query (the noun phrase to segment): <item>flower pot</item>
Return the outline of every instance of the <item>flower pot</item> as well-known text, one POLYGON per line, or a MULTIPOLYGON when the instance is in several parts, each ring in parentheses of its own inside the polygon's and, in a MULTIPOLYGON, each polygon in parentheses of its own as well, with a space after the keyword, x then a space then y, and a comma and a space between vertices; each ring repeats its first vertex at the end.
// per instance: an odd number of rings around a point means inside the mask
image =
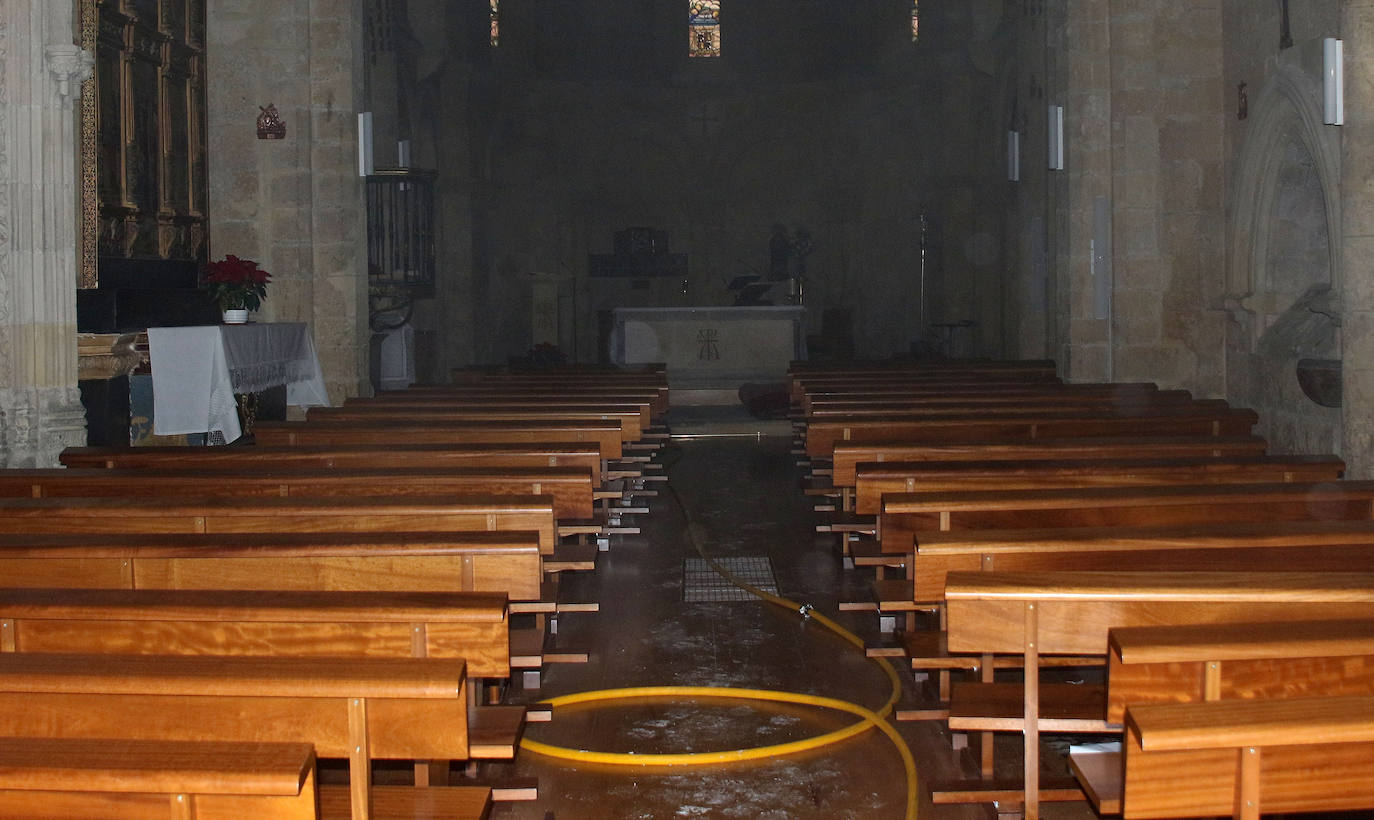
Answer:
POLYGON ((225 324, 241 324, 247 322, 249 310, 245 309, 225 309, 222 314, 222 319, 225 324))

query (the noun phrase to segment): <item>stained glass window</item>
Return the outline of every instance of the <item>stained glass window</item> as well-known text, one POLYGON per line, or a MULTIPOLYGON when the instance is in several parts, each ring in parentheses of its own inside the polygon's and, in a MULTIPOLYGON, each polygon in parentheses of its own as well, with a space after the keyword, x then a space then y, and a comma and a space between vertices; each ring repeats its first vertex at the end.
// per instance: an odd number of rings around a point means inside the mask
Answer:
POLYGON ((490 45, 494 47, 499 45, 499 0, 489 0, 490 12, 490 45))
POLYGON ((694 57, 716 57, 721 55, 720 13, 721 0, 689 0, 689 56, 694 57))
POLYGON ((917 42, 919 38, 919 0, 912 0, 910 16, 911 22, 911 34, 912 42, 917 42))

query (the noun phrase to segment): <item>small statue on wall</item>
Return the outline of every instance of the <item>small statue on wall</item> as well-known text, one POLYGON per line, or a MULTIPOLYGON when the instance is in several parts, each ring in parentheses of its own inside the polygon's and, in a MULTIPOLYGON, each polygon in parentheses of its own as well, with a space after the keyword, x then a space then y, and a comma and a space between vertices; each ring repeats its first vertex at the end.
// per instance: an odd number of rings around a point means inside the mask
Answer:
POLYGON ((771 229, 771 237, 769 243, 769 271, 768 280, 773 281, 780 281, 790 278, 790 260, 792 255, 793 241, 786 228, 780 223, 775 223, 771 229))

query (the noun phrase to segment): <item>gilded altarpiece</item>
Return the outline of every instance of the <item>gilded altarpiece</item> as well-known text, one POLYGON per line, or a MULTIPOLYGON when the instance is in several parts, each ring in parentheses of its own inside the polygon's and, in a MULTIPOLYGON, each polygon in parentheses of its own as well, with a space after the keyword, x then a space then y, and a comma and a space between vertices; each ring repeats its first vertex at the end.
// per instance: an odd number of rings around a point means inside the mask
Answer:
POLYGON ((85 0, 82 32, 93 41, 96 63, 94 87, 85 100, 95 113, 82 119, 94 132, 86 135, 83 172, 95 191, 96 208, 86 202, 82 288, 98 285, 96 259, 182 260, 198 266, 205 261, 207 246, 205 116, 205 0, 85 0))

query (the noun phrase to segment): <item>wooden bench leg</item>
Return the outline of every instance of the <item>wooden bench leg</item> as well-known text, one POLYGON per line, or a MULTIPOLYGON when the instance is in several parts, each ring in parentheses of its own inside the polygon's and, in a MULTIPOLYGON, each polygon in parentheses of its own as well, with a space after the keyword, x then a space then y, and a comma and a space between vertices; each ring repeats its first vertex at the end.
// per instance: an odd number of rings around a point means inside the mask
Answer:
POLYGON ((349 783, 352 820, 369 820, 372 814, 371 772, 368 752, 369 746, 367 726, 367 706, 364 698, 351 698, 348 707, 350 750, 349 759, 349 783))
POLYGON ((1237 820, 1260 820, 1260 797, 1259 793, 1260 777, 1261 751, 1258 747, 1247 747, 1239 750, 1236 805, 1233 816, 1237 820))
MULTIPOLYGON (((994 755, 994 732, 981 732, 979 736, 980 774, 983 779, 991 779, 995 776, 994 755)), ((994 669, 993 658, 991 654, 983 654, 980 666, 980 681, 990 683, 994 681, 994 669)))

